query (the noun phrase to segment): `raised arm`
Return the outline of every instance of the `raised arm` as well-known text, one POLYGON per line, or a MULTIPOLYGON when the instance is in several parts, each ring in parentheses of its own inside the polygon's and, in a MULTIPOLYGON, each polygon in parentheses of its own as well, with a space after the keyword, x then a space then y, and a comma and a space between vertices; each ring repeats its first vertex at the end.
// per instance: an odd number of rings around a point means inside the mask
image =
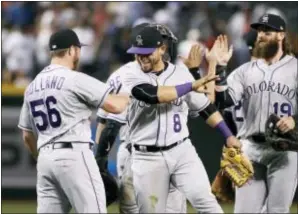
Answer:
MULTIPOLYGON (((240 100, 241 100, 244 92, 243 77, 243 71, 242 71, 245 66, 241 66, 237 69, 227 78, 228 73, 227 68, 227 64, 231 57, 233 52, 233 47, 228 45, 228 40, 226 35, 219 35, 211 51, 206 53, 206 57, 208 61, 213 63, 213 65, 216 60, 216 73, 220 78, 215 82, 215 88, 212 90, 209 88, 214 93, 215 91, 215 105, 220 109, 224 109, 234 105, 240 100)), ((214 87, 212 84, 210 87, 214 87)))
POLYGON ((131 90, 131 94, 137 99, 145 102, 150 104, 167 103, 176 100, 176 99, 185 95, 192 91, 203 93, 207 91, 203 88, 208 82, 213 81, 218 77, 215 75, 208 75, 198 80, 186 82, 186 83, 174 86, 155 86, 151 84, 148 80, 146 82, 146 77, 137 76, 132 73, 125 79, 126 83, 131 90))

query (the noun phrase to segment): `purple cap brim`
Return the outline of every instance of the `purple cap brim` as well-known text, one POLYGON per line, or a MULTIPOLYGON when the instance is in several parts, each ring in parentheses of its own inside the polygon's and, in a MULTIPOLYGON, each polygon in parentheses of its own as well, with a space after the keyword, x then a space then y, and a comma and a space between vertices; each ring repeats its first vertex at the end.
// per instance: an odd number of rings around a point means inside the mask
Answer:
POLYGON ((133 54, 143 54, 145 55, 150 54, 154 52, 156 48, 146 48, 136 47, 132 47, 126 51, 128 52, 126 53, 133 54))

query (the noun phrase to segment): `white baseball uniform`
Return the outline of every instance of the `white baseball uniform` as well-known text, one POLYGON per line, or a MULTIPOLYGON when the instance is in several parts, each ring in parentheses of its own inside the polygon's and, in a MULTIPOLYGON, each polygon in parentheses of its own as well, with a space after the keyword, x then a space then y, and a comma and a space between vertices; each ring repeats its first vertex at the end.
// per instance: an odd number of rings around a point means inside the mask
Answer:
MULTIPOLYGON (((239 100, 237 104, 235 106, 231 106, 231 107, 225 109, 225 111, 227 111, 231 112, 232 118, 236 126, 237 132, 238 133, 242 127, 244 123, 244 118, 243 105, 243 101, 241 100, 239 100)), ((230 73, 227 79, 228 82, 230 78, 231 79, 232 79, 234 74, 237 72, 233 71, 234 72, 230 73)))
POLYGON ((262 59, 246 63, 235 70, 233 77, 228 79, 229 93, 236 104, 241 99, 243 103, 244 123, 238 134, 241 138, 244 153, 250 158, 254 165, 255 175, 252 181, 240 188, 236 190, 236 194, 235 213, 256 213, 261 212, 264 203, 268 213, 288 213, 291 205, 297 184, 297 152, 278 152, 273 150, 268 144, 257 137, 264 133, 266 120, 271 113, 275 113, 279 116, 290 116, 298 112, 297 102, 298 86, 297 59, 291 56, 286 55, 279 61, 270 65, 266 64, 262 59))
MULTIPOLYGON (((128 142, 129 142, 127 134, 128 134, 127 115, 126 111, 120 114, 107 113, 99 108, 97 115, 98 116, 105 119, 111 119, 124 124, 120 130, 119 136, 121 143, 118 149, 117 158, 117 172, 119 180, 120 186, 120 213, 139 213, 134 191, 133 183, 133 179, 131 167, 131 155, 127 148, 128 142)), ((129 93, 128 89, 122 80, 125 76, 127 72, 131 71, 132 67, 130 66, 136 64, 135 62, 131 62, 122 66, 114 72, 112 73, 107 82, 113 89, 113 93, 129 93)), ((186 201, 185 197, 174 187, 171 185, 168 198, 166 212, 169 213, 187 213, 186 201)))
MULTIPOLYGON (((211 191, 210 183, 205 169, 193 146, 188 138, 189 134, 187 123, 188 112, 189 110, 195 113, 202 110, 210 104, 206 96, 191 91, 190 93, 168 104, 161 104, 151 105, 133 98, 128 109, 128 124, 129 126, 128 137, 133 146, 138 146, 143 151, 137 151, 133 148, 132 162, 133 180, 138 205, 141 213, 160 213, 165 212, 170 184, 172 184, 182 192, 194 207, 199 211, 205 213, 222 213, 222 210, 211 191), (166 151, 148 152, 146 149, 148 145, 159 147, 170 146, 174 146, 166 151)), ((194 80, 187 69, 169 63, 168 68, 159 75, 152 73, 144 73, 136 61, 126 65, 128 71, 124 76, 123 80, 130 93, 134 86, 146 83, 154 85, 164 85, 171 86, 185 83, 194 80)))
POLYGON ((37 200, 38 202, 37 213, 68 213, 72 206, 77 213, 106 213, 106 202, 104 186, 94 157, 91 148, 93 142, 91 138, 90 117, 93 109, 101 107, 110 91, 109 86, 97 80, 82 73, 71 70, 63 66, 52 64, 43 69, 30 84, 27 88, 24 95, 24 101, 21 112, 19 123, 19 127, 24 130, 31 131, 35 131, 38 137, 37 144, 39 152, 37 163, 37 200), (63 145, 68 145, 68 148, 61 148, 63 145))

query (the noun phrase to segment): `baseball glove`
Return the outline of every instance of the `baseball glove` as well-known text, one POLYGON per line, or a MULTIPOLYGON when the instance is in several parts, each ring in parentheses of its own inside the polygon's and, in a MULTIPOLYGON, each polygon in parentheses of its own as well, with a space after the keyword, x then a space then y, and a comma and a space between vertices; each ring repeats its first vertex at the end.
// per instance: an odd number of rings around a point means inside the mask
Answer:
POLYGON ((280 119, 277 115, 273 114, 271 114, 266 122, 265 130, 265 134, 266 142, 267 142, 277 151, 298 151, 298 132, 297 128, 289 131, 289 132, 282 134, 276 126, 276 124, 280 119))
POLYGON ((221 169, 224 175, 226 175, 232 182, 234 186, 240 187, 244 185, 248 180, 252 178, 254 172, 252 164, 248 158, 242 153, 241 153, 240 149, 224 147, 223 150, 221 164, 221 169))
POLYGON ((212 192, 216 197, 219 201, 224 202, 231 202, 233 201, 235 197, 234 194, 234 190, 233 185, 230 179, 224 174, 222 168, 217 174, 213 182, 212 183, 212 187, 211 185, 212 192))

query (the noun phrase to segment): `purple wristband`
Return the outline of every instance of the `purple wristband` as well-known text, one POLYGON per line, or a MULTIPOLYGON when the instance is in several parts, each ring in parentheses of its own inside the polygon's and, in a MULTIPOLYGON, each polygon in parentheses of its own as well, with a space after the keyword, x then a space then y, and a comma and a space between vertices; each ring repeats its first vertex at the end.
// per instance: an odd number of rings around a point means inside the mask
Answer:
POLYGON ((178 97, 180 97, 192 91, 192 83, 190 82, 187 83, 175 86, 177 93, 178 97))
POLYGON ((221 132, 225 139, 226 139, 233 135, 232 133, 226 124, 225 121, 222 121, 218 123, 215 128, 219 130, 221 132))

